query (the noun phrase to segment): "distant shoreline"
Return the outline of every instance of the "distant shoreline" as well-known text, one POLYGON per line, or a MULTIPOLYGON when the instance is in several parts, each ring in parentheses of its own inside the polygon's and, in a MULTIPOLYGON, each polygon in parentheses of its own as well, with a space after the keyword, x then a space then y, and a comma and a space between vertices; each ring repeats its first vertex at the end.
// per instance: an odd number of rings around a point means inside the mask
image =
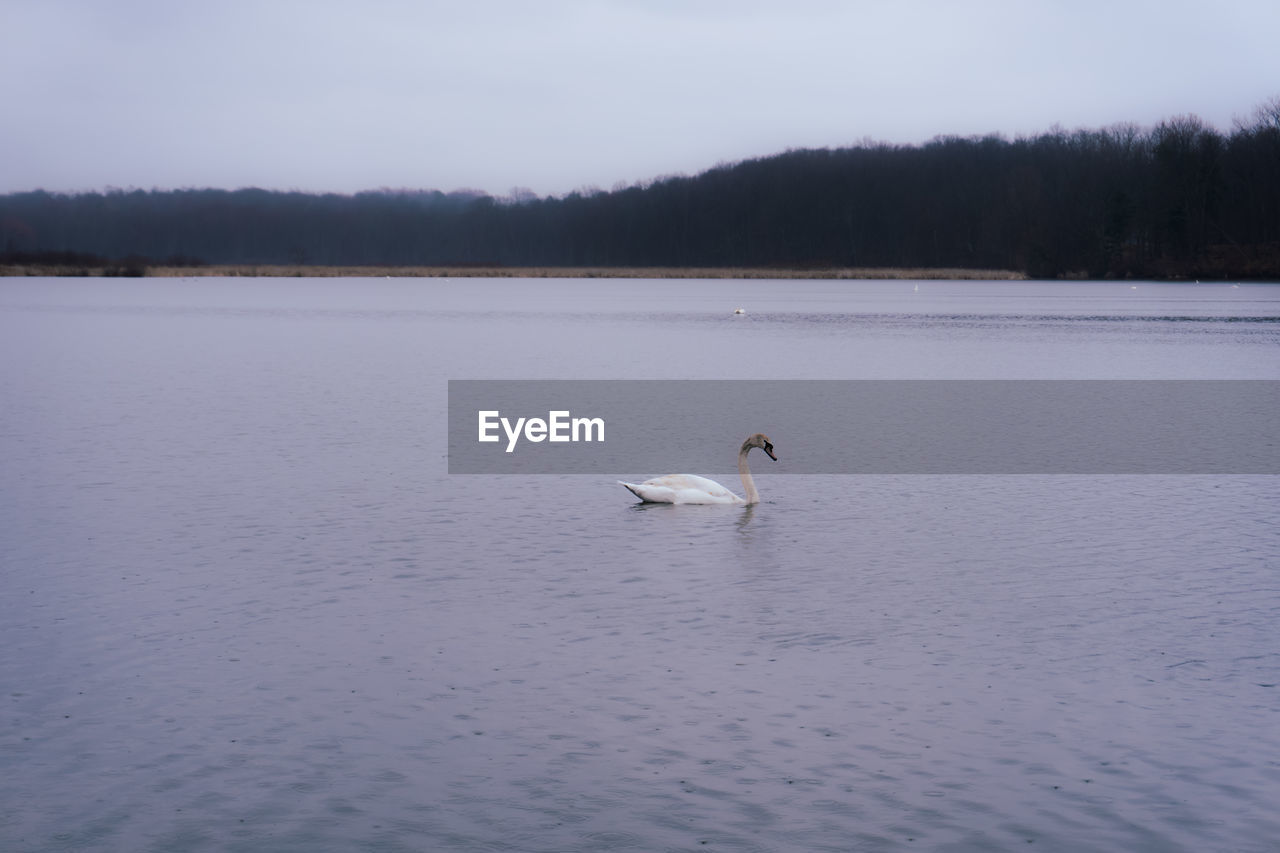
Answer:
POLYGON ((515 267, 462 265, 454 266, 347 266, 271 265, 145 266, 110 268, 41 264, 0 265, 0 277, 144 277, 167 278, 212 277, 370 278, 565 278, 614 279, 867 280, 1028 280, 1024 273, 1008 270, 945 268, 833 268, 811 269, 668 267, 515 267))

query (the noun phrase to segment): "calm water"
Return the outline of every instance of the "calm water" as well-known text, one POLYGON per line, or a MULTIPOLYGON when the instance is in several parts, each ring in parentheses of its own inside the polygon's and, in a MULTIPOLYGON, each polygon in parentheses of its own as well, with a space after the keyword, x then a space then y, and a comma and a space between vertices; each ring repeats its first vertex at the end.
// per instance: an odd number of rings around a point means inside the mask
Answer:
POLYGON ((1280 837, 1280 484, 1275 477, 799 477, 756 471, 764 503, 754 508, 642 506, 607 477, 448 477, 445 454, 446 381, 451 378, 1280 378, 1280 286, 970 283, 720 282, 3 279, 0 291, 0 848, 17 851, 832 850, 1265 851, 1280 837))

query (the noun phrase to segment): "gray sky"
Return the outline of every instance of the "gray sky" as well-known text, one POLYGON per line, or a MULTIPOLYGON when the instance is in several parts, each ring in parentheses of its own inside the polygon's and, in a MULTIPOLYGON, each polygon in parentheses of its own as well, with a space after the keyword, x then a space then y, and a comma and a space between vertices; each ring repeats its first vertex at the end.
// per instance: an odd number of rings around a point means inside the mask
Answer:
POLYGON ((61 191, 125 188, 246 187, 346 192, 383 187, 481 189, 500 196, 522 186, 542 196, 594 185, 603 189, 795 148, 847 146, 865 139, 917 144, 940 134, 1034 135, 1058 124, 1069 130, 1131 121, 1147 127, 1174 115, 1194 113, 1223 130, 1280 91, 1280 3, 1275 0, 830 0, 529 0, 0 0, 0 192, 40 188, 61 191))

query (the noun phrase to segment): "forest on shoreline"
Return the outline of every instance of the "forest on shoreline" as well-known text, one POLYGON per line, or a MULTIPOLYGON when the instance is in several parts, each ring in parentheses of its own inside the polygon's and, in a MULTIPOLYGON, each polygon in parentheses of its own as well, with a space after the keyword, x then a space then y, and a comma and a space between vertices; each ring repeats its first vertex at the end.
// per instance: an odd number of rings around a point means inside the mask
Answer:
POLYGON ((694 176, 666 176, 641 184, 541 198, 519 190, 504 199, 472 191, 379 190, 346 195, 242 189, 126 190, 65 194, 36 191, 0 195, 0 272, 139 275, 160 267, 195 270, 213 265, 315 267, 503 269, 712 269, 820 271, 888 268, 1002 270, 1035 278, 1087 277, 1280 279, 1280 96, 1224 134, 1192 115, 1169 119, 1150 129, 1125 124, 1098 130, 1054 131, 1012 141, 999 136, 941 137, 918 147, 867 142, 840 149, 805 149, 719 166, 694 176))

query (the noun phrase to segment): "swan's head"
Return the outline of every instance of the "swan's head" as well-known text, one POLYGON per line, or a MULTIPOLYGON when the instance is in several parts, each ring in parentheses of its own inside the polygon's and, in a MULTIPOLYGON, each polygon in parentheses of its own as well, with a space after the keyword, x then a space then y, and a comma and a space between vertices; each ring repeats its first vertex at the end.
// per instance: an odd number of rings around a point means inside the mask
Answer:
POLYGON ((745 448, 757 447, 762 449, 772 460, 777 461, 773 446, 770 440, 766 435, 757 433, 749 437, 744 444, 745 448))

